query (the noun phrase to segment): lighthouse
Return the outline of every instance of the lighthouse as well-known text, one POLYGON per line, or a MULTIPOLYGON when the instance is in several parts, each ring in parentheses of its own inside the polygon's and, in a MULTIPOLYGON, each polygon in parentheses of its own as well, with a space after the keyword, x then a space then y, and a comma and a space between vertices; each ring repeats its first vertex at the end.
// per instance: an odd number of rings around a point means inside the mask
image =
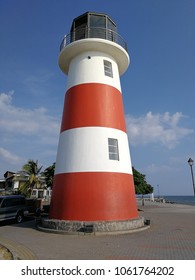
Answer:
POLYGON ((143 226, 143 221, 138 216, 129 146, 124 113, 120 77, 127 69, 130 61, 125 41, 117 32, 117 26, 107 14, 87 12, 73 20, 70 32, 61 43, 58 63, 61 70, 67 77, 67 84, 57 153, 56 164, 50 209, 49 220, 55 224, 60 222, 65 229, 69 224, 69 230, 77 230, 85 224, 91 223, 97 231, 104 231, 107 225, 108 231, 119 230, 126 225, 126 229, 133 227, 143 226), (138 225, 135 225, 136 220, 138 225))

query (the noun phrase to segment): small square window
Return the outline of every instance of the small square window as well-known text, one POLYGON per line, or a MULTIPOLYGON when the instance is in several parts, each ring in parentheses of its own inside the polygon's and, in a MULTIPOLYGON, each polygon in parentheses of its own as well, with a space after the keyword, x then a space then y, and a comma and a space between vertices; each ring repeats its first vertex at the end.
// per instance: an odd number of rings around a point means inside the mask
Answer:
POLYGON ((105 75, 110 77, 113 78, 112 63, 110 61, 104 60, 104 71, 105 75))
POLYGON ((108 138, 108 143, 109 159, 112 160, 118 160, 119 162, 119 155, 118 144, 118 140, 113 138, 108 138))

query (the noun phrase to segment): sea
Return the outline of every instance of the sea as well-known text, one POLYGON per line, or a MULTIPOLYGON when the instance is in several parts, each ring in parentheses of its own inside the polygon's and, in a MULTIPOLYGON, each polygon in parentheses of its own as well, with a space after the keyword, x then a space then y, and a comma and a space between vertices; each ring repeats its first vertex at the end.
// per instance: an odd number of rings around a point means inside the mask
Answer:
POLYGON ((195 196, 163 196, 164 199, 168 202, 180 204, 191 205, 195 206, 195 196))

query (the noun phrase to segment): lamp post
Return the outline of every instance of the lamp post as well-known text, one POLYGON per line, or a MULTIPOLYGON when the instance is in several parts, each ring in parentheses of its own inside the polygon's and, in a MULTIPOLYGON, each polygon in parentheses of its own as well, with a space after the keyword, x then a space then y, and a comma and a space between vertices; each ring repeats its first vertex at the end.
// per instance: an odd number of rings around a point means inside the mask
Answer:
POLYGON ((158 198, 159 200, 160 196, 159 184, 157 185, 158 191, 158 198))
POLYGON ((192 183, 193 185, 194 195, 195 197, 195 187, 194 178, 193 171, 192 167, 194 162, 191 158, 189 158, 188 163, 191 169, 192 183))

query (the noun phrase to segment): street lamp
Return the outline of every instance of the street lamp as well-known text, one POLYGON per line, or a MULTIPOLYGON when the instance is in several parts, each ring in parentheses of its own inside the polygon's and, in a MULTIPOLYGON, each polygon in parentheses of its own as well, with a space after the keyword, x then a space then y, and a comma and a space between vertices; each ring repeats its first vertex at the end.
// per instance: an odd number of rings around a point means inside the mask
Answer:
POLYGON ((193 171, 192 167, 194 162, 191 158, 189 158, 188 163, 191 169, 192 183, 193 185, 194 195, 195 197, 195 187, 194 178, 193 171))
POLYGON ((157 185, 158 191, 158 200, 160 197, 159 184, 157 185))

